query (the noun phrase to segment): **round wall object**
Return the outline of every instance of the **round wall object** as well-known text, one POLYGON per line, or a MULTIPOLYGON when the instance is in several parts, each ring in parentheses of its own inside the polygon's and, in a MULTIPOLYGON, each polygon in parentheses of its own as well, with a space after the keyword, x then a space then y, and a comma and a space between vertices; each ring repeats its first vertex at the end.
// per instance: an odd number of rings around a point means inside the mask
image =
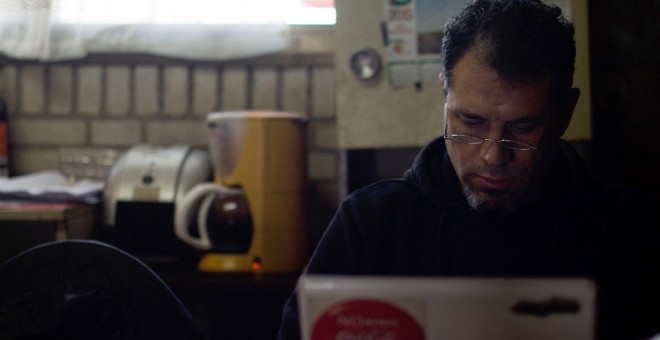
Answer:
POLYGON ((377 52, 372 49, 362 49, 356 52, 351 57, 350 62, 351 70, 358 80, 367 80, 372 79, 379 75, 381 68, 381 59, 377 52))

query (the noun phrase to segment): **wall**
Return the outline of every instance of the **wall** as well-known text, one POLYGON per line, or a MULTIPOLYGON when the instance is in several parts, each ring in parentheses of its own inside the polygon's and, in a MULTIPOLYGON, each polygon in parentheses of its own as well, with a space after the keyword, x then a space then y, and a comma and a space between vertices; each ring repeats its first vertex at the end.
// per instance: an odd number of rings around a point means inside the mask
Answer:
POLYGON ((649 190, 660 194, 660 130, 660 105, 658 105, 658 91, 660 87, 660 35, 660 2, 640 0, 628 1, 594 1, 589 2, 592 63, 594 146, 594 169, 599 175, 649 190))
POLYGON ((58 167, 58 151, 64 148, 123 151, 138 143, 161 145, 183 143, 203 146, 207 144, 204 120, 207 113, 214 111, 256 109, 306 112, 309 117, 308 134, 308 175, 310 182, 310 211, 319 212, 311 215, 313 235, 318 235, 325 227, 338 199, 338 155, 336 142, 334 68, 332 54, 333 33, 330 27, 297 32, 295 49, 281 54, 236 61, 220 62, 180 60, 138 55, 98 55, 75 61, 52 63, 13 60, 0 58, 0 97, 9 106, 10 150, 10 165, 13 176, 58 167))
POLYGON ((351 70, 349 60, 355 52, 364 48, 368 48, 376 50, 385 64, 386 60, 381 28, 385 13, 383 0, 338 0, 335 2, 337 11, 337 48, 335 53, 337 76, 337 87, 338 135, 340 147, 347 149, 360 149, 414 147, 423 145, 433 138, 441 134, 443 130, 443 115, 444 99, 441 87, 428 87, 420 91, 413 88, 392 88, 387 81, 387 72, 384 68, 379 77, 369 82, 357 81, 351 70))

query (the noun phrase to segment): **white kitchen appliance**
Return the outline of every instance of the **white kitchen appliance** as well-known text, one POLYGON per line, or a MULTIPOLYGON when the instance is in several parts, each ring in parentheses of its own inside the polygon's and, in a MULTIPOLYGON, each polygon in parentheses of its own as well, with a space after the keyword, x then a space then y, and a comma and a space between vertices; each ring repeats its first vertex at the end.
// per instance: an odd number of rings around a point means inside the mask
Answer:
POLYGON ((174 214, 176 207, 182 200, 187 191, 194 186, 212 179, 212 169, 210 156, 208 150, 187 145, 162 146, 144 145, 136 145, 126 152, 110 170, 104 192, 104 237, 121 248, 149 262, 177 262, 189 247, 177 238, 174 232, 174 214))

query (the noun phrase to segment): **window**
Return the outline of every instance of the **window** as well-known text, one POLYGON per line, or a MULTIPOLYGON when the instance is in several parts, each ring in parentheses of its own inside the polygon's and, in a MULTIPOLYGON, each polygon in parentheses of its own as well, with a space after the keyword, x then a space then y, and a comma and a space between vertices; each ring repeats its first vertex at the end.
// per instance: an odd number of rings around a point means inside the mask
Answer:
POLYGON ((247 57, 285 50, 290 44, 289 25, 331 25, 335 23, 334 0, 69 0, 0 0, 0 52, 15 58, 54 60, 80 58, 91 52, 120 53, 147 53, 176 57, 218 60, 247 57))
POLYGON ((331 25, 335 23, 334 0, 184 0, 159 0, 155 1, 135 0, 92 1, 88 0, 60 0, 54 2, 54 11, 57 22, 72 23, 104 24, 266 24, 286 23, 292 25, 331 25))
POLYGON ((336 14, 334 0, 290 0, 289 10, 285 16, 285 20, 287 24, 298 25, 334 25, 336 22, 336 14))

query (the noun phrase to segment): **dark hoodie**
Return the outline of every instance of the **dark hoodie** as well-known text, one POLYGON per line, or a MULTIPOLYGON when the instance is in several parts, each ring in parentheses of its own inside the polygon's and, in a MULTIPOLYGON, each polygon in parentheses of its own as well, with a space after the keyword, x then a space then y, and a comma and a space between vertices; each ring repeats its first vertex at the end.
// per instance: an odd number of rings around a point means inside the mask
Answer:
MULTIPOLYGON (((455 172, 447 155, 443 138, 438 138, 425 147, 402 179, 385 180, 356 191, 345 199, 318 245, 306 269, 307 274, 329 274, 401 276, 526 277, 586 277, 592 279, 598 286, 598 339, 639 339, 660 332, 660 283, 657 279, 660 263, 658 200, 648 195, 630 189, 600 184, 589 180, 579 157, 568 143, 561 143, 561 151, 541 188, 540 198, 507 217, 485 216, 474 211, 467 204, 455 172)), ((279 339, 300 339, 295 291, 285 306, 279 339)))

